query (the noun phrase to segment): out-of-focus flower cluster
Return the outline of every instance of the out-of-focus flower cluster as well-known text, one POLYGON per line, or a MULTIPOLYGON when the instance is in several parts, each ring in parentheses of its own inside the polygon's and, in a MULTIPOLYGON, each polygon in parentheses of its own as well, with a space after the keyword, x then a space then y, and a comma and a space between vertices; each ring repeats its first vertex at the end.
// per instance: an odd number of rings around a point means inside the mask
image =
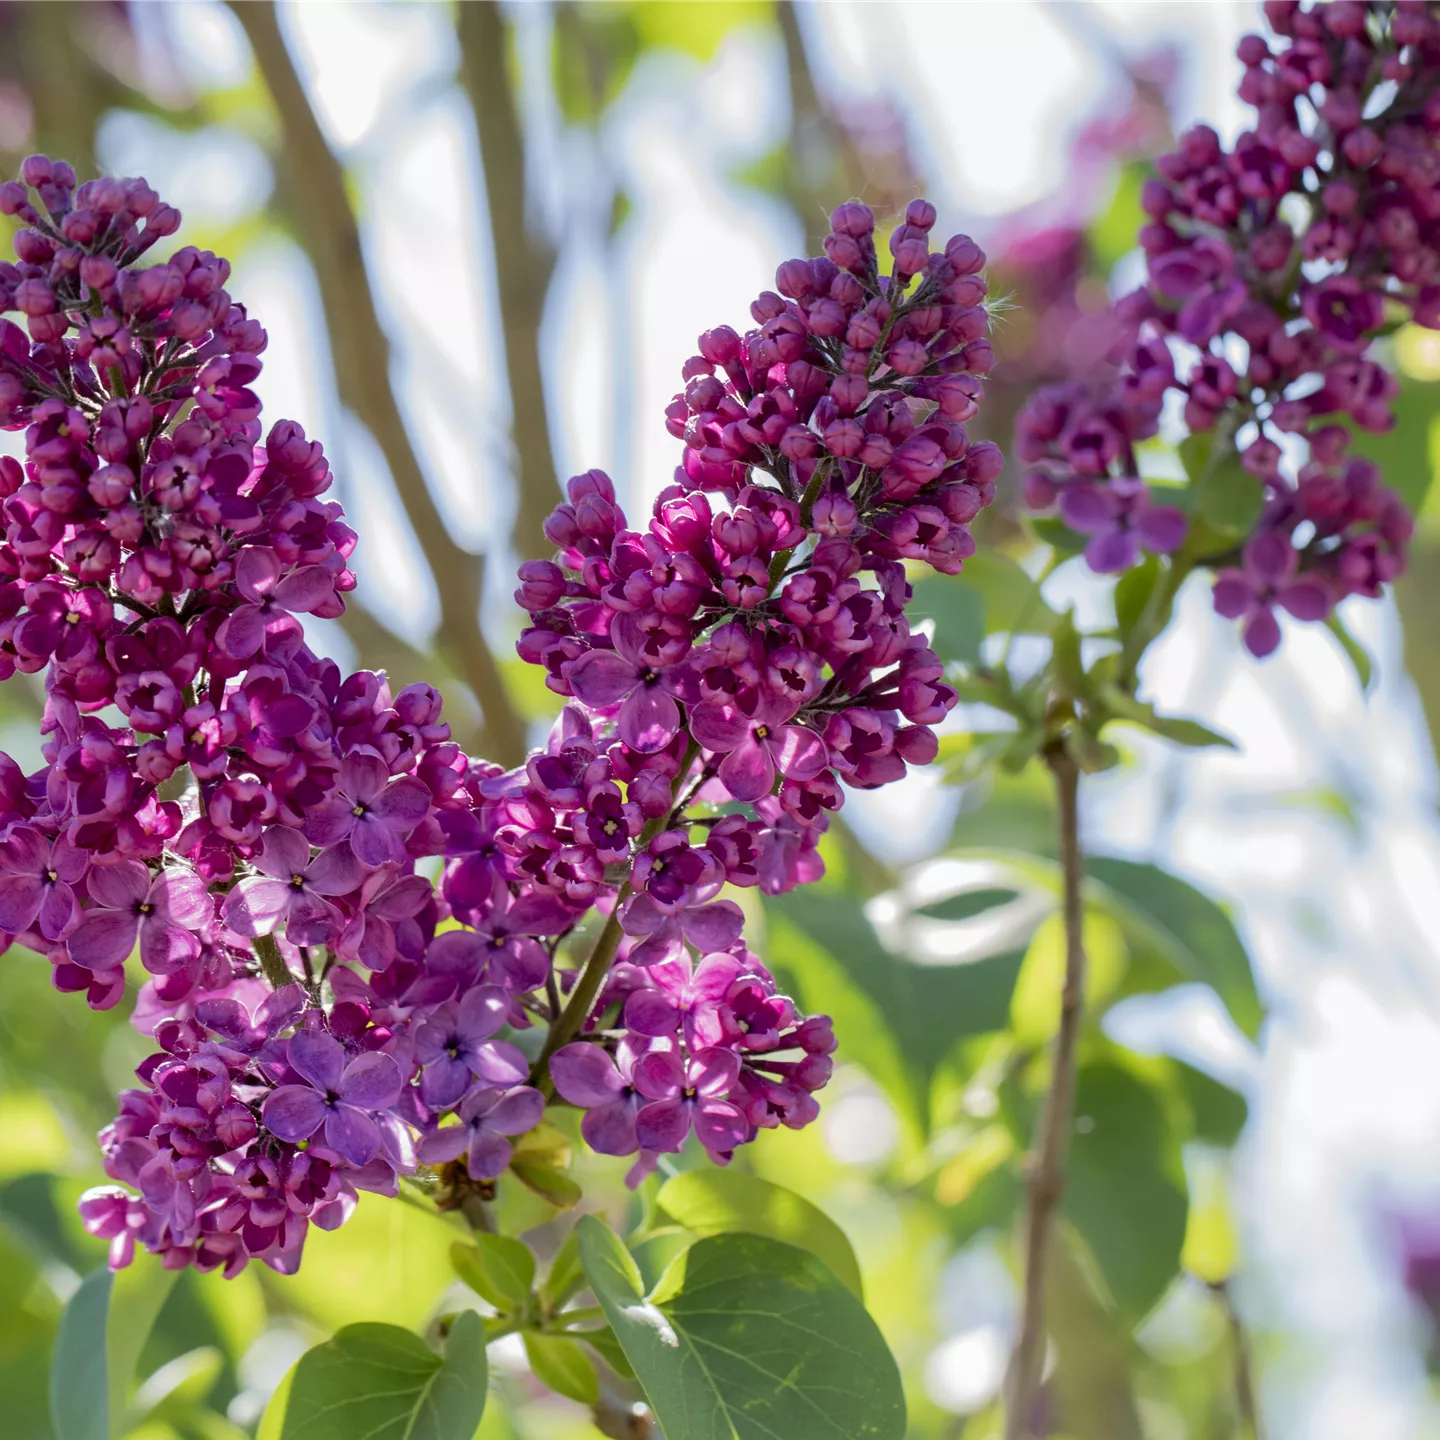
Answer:
POLYGON ((894 240, 895 274, 878 276, 868 210, 842 206, 826 259, 790 262, 756 306, 757 331, 707 333, 670 417, 686 459, 643 534, 629 531, 604 475, 577 476, 549 525, 559 559, 523 566, 520 601, 533 615, 520 649, 569 700, 545 748, 514 772, 466 757, 450 739, 437 692, 420 683, 393 695, 382 674, 343 674, 306 645, 300 616, 341 614, 355 538, 334 501, 322 447, 282 420, 263 439, 254 390, 266 334, 227 294, 228 263, 191 247, 154 266, 139 260, 180 218, 140 180, 76 181, 68 166, 35 156, 0 194, 0 211, 20 218, 16 265, 0 265, 0 335, 0 425, 25 431, 26 461, 1 460, 0 665, 46 675, 44 768, 32 776, 0 756, 0 932, 49 958, 55 985, 105 1009, 121 1000, 129 964, 142 978, 133 1023, 156 1043, 101 1141, 111 1185, 85 1195, 82 1216, 124 1265, 139 1243, 175 1266, 296 1268, 308 1226, 341 1224, 362 1188, 388 1193, 422 1164, 482 1187, 500 1176, 553 1093, 586 1110, 582 1132, 601 1153, 637 1156, 636 1176, 695 1135, 719 1162, 763 1128, 812 1121, 835 1043, 828 1018, 800 1016, 744 941, 727 884, 778 892, 822 873, 816 843, 847 782, 877 786, 935 755, 934 725, 956 701, 935 656, 905 621, 907 558, 954 570, 972 547, 965 525, 990 498, 999 453, 965 441, 988 355, 979 251, 963 238, 930 255, 931 209, 917 201, 894 240))
POLYGON ((1398 318, 1440 327, 1440 241, 1433 222, 1440 195, 1440 25, 1429 3, 1349 0, 1306 6, 1291 2, 1264 6, 1274 37, 1246 36, 1237 50, 1245 69, 1238 94, 1257 111, 1255 124, 1228 149, 1207 125, 1189 130, 1144 188, 1146 284, 1116 303, 1118 373, 1113 381, 1064 383, 1038 392, 1017 423, 1017 453, 1029 466, 1025 498, 1091 538, 1086 554, 1095 569, 1114 573, 1135 564, 1141 550, 1172 553, 1185 542, 1187 516, 1140 483, 1135 446, 1157 433, 1168 398, 1192 433, 1215 432, 1212 460, 1190 479, 1198 484, 1232 446, 1260 492, 1259 519, 1229 554, 1207 542, 1202 553, 1217 568, 1214 601, 1221 615, 1242 620, 1247 647, 1263 657, 1280 643, 1276 606, 1301 620, 1324 620, 1347 595, 1374 596, 1402 570, 1412 519, 1369 459, 1351 452, 1352 430, 1389 430, 1397 381, 1369 351, 1371 341, 1398 318))

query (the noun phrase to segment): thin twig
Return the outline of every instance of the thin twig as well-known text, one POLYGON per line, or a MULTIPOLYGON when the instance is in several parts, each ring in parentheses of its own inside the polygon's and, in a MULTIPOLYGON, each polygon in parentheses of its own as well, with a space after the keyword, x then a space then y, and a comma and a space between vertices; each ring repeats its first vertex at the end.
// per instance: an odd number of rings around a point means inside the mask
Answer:
POLYGON ((1064 1190, 1066 1159, 1076 1083, 1077 1050, 1083 1012, 1086 960, 1083 942, 1083 864, 1078 825, 1079 766, 1060 742, 1045 756, 1056 780, 1062 873, 1066 963, 1059 1024, 1054 1045, 1050 1084, 1044 1099, 1035 1149, 1029 1165, 1023 1235, 1023 1295, 1020 1333, 1007 1378, 1005 1440, 1028 1440, 1031 1434, 1030 1417, 1042 1372, 1047 1336, 1043 1304, 1047 1254, 1055 1213, 1064 1190))
POLYGON ((1230 1336, 1236 1406, 1240 1417, 1242 1440, 1263 1440, 1259 1410, 1254 1386, 1248 1339, 1240 1316, 1235 1306, 1228 1281, 1221 1281, 1210 1285, 1224 1312, 1230 1336))
POLYGON ((519 764, 525 753, 525 732, 478 622, 484 575, 484 558, 463 550, 452 537, 430 491, 390 383, 391 345, 378 317, 364 261, 357 222, 347 195, 342 167, 329 148, 283 40, 272 0, 250 0, 230 6, 245 30, 280 119, 282 138, 277 162, 282 194, 315 270, 330 338, 338 391, 344 404, 370 429, 382 451, 409 523, 429 562, 442 610, 436 647, 475 693, 484 713, 486 737, 493 758, 507 764, 519 764))
POLYGON ((289 970, 280 952, 278 944, 273 935, 265 935, 254 938, 252 949, 272 990, 277 991, 295 982, 296 978, 289 970))

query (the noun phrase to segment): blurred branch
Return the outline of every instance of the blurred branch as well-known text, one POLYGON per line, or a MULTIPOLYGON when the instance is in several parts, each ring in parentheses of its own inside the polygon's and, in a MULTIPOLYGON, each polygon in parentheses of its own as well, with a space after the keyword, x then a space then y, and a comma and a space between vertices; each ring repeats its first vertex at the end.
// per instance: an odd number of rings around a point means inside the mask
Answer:
POLYGON ((555 549, 544 537, 543 523, 560 499, 551 445, 539 343, 540 324, 557 257, 553 245, 527 225, 525 149, 516 96, 506 59, 504 22, 495 0, 469 0, 458 7, 457 26, 461 54, 460 77, 473 109, 483 167, 489 226, 493 245, 512 410, 512 439, 518 502, 512 539, 520 559, 546 557, 555 549))
POLYGON ((785 186, 789 200, 805 229, 806 256, 822 255, 822 243, 829 229, 829 210, 855 190, 853 167, 846 164, 849 139, 823 103, 811 73, 794 0, 782 0, 774 7, 785 49, 791 106, 790 142, 787 151, 785 186))
POLYGON ((1209 1286, 1221 1305, 1226 1319, 1230 1339, 1236 1407, 1239 1415, 1241 1440, 1263 1440, 1250 1360, 1248 1340, 1228 1283, 1222 1281, 1209 1286))
POLYGON ((1415 537, 1408 569, 1394 582, 1393 591, 1401 619, 1405 666, 1415 684, 1427 722, 1432 744, 1440 755, 1440 649, 1434 639, 1440 632, 1440 549, 1433 535, 1422 528, 1415 537))
POLYGON ((328 146, 283 41, 272 0, 236 0, 230 7, 244 28, 281 120, 281 141, 276 170, 283 201, 310 256, 320 288, 341 401, 371 430, 385 457, 408 520, 428 560, 439 595, 441 614, 436 647, 475 693, 484 713, 486 739, 492 759, 516 765, 525 755, 524 727, 510 700, 478 621, 484 574, 484 558, 463 550, 450 534, 430 492, 389 381, 391 346, 378 318, 362 252, 358 226, 347 195, 342 167, 328 146))

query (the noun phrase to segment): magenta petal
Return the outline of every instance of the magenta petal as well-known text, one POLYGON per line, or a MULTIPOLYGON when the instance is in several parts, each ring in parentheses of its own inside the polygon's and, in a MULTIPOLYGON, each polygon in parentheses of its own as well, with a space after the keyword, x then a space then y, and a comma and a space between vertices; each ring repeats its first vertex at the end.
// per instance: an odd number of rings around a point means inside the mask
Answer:
POLYGON ((343 917, 337 908, 327 900, 306 890, 295 891, 292 887, 286 915, 286 936, 294 945, 316 945, 332 943, 338 936, 343 924, 343 917))
POLYGON ((1280 587, 1276 598, 1279 604, 1290 614, 1301 621, 1323 621, 1329 615, 1331 608, 1331 597, 1323 584, 1316 580, 1298 579, 1280 587))
POLYGON ((620 702, 638 684, 637 667, 613 652, 604 650, 592 650, 572 662, 566 676, 573 692, 584 704, 599 708, 607 708, 620 702))
POLYGON ((200 955, 200 941, 189 931, 171 924, 158 915, 152 915, 141 922, 139 933, 141 960, 146 969, 155 974, 168 974, 181 967, 200 955))
POLYGON ((1238 619, 1247 613, 1254 602, 1255 596, 1253 588, 1243 573, 1235 568, 1218 572, 1213 588, 1212 595, 1214 607, 1218 614, 1227 619, 1238 619))
POLYGON ((686 1086, 702 1097, 711 1098, 724 1095, 732 1088, 738 1079, 741 1067, 739 1056, 730 1050, 717 1047, 708 1047, 697 1051, 691 1058, 686 1068, 686 1086))
POLYGON ((1183 511, 1173 506, 1158 505, 1147 508, 1135 521, 1135 527, 1145 547, 1155 553, 1169 554, 1178 549, 1185 537, 1187 526, 1187 519, 1183 511))
POLYGON ((0 876, 0 931, 13 935, 25 930, 34 922, 44 894, 45 886, 37 875, 17 875, 0 876))
POLYGON ((549 1072, 557 1090, 564 1099, 583 1108, 610 1104, 625 1086, 612 1059, 596 1043, 576 1042, 560 1048, 550 1060, 549 1072))
POLYGON ((1066 485, 1061 491, 1059 499, 1059 512, 1065 524, 1079 533, 1092 533, 1113 526, 1118 507, 1112 494, 1106 489, 1089 482, 1082 481, 1066 485))
POLYGON ((733 956, 723 953, 713 953, 705 956, 695 970, 690 986, 691 994, 699 1001, 715 1002, 723 999, 733 983, 744 971, 743 964, 733 956))
POLYGON ((140 918, 129 911, 111 910, 93 910, 86 913, 80 925, 68 940, 67 947, 72 961, 88 969, 101 970, 122 965, 134 947, 140 918))
POLYGON ((265 830, 261 851, 253 863, 263 874, 288 882, 294 875, 305 873, 310 861, 310 847, 305 838, 297 831, 288 827, 276 825, 265 830))
POLYGON ((20 873, 37 874, 51 862, 51 845, 40 832, 31 826, 16 826, 0 849, 0 867, 20 873))
POLYGON ((725 1154, 747 1141, 750 1129, 741 1111, 734 1105, 722 1100, 702 1100, 696 1107, 693 1119, 697 1136, 708 1152, 725 1154))
POLYGON ((47 939, 57 941, 63 939, 68 932, 79 920, 80 912, 71 886, 61 881, 45 886, 38 912, 38 920, 41 932, 47 939))
POLYGON ((501 1041, 491 1041, 478 1047, 471 1057, 469 1068, 481 1082, 493 1086, 514 1086, 526 1080, 529 1073, 529 1062, 517 1046, 501 1041))
POLYGON ((637 1112, 635 1119, 635 1133, 638 1144, 643 1149, 674 1154, 682 1148, 690 1129, 690 1117, 685 1103, 678 1099, 665 1099, 646 1105, 637 1112))
POLYGON ((633 690, 622 705, 618 717, 618 730, 622 740, 639 753, 652 753, 663 749, 674 738, 680 723, 679 709, 674 699, 658 687, 640 685, 633 690))
POLYGON ((233 612, 221 625, 216 636, 217 643, 222 651, 232 659, 240 660, 248 659, 258 651, 264 642, 266 633, 265 617, 256 605, 244 605, 233 612))
POLYGON ((235 582, 237 590, 248 601, 258 604, 271 593, 282 571, 282 563, 278 555, 272 548, 264 546, 246 546, 241 549, 236 559, 235 572, 235 582))
POLYGON ((457 1027, 467 1040, 474 1042, 487 1039, 504 1025, 509 1012, 510 1002, 504 991, 499 986, 488 985, 478 987, 466 994, 459 1007, 457 1027))
POLYGON ((679 1024, 680 1012, 675 1003, 667 996, 656 990, 642 989, 634 992, 627 999, 623 1014, 623 1022, 628 1029, 649 1037, 663 1037, 675 1034, 679 1024))
POLYGON ((330 572, 318 565, 302 566, 278 582, 273 593, 276 603, 288 611, 299 613, 309 613, 314 611, 334 594, 334 582, 330 572))
POLYGON ((308 1085, 288 1085, 277 1088, 266 1100, 262 1108, 261 1117, 266 1127, 281 1140, 294 1143, 309 1139, 326 1119, 327 1108, 321 1096, 308 1085))
POLYGON ((486 1129, 477 1129, 473 1133, 467 1157, 467 1170, 472 1180, 478 1181, 496 1178, 505 1171, 513 1154, 513 1145, 501 1135, 486 1129))
POLYGON ((829 759, 826 744, 814 731, 799 725, 786 725, 780 732, 777 761, 780 772, 788 778, 800 781, 813 780, 825 767, 829 759))
POLYGON ((285 1055, 289 1065, 319 1091, 330 1093, 338 1092, 345 1061, 345 1053, 340 1043, 329 1034, 302 1030, 289 1039, 285 1055))
POLYGON ((400 863, 405 857, 404 843, 399 834, 386 822, 369 814, 357 818, 349 837, 349 845, 358 860, 365 866, 376 868, 387 863, 400 863))
POLYGON ((420 1095, 426 1106, 435 1111, 449 1109, 459 1101, 471 1083, 471 1070, 464 1061, 444 1056, 425 1065, 420 1080, 420 1095))
POLYGON ((720 900, 682 911, 679 917, 685 938, 699 950, 705 952, 724 950, 738 939, 743 929, 743 912, 737 904, 728 900, 720 900))
POLYGON ((423 876, 411 875, 403 877, 379 895, 368 907, 372 916, 392 921, 411 918, 422 910, 429 901, 432 891, 431 883, 423 876))
POLYGON ((214 914, 214 902, 203 879, 190 872, 172 869, 163 872, 157 881, 151 898, 159 901, 165 915, 175 923, 190 928, 202 927, 214 914))
POLYGON ((403 777, 389 784, 375 797, 369 808, 371 816, 386 823, 395 829, 407 832, 422 820, 430 807, 430 792, 422 782, 411 777, 403 777))
POLYGON ((1100 574, 1113 574, 1129 569, 1137 561, 1139 549, 1135 532, 1127 528, 1118 528, 1096 534, 1086 547, 1084 554, 1087 562, 1093 570, 1100 574))
POLYGON ((469 1128, 461 1123, 443 1127, 421 1139, 417 1148, 417 1157, 422 1163, 432 1165, 447 1162, 458 1158, 466 1149, 470 1136, 469 1128))
POLYGON ((1255 609, 1247 619, 1242 629, 1243 640, 1249 650, 1258 658, 1264 658, 1278 648, 1281 638, 1280 625, 1268 605, 1255 609))
POLYGON ((684 1067, 679 1057, 670 1051, 650 1051, 638 1060, 633 1071, 633 1084, 638 1091, 649 1099, 664 1100, 680 1096, 684 1081, 684 1067))
POLYGON ((348 1104, 339 1104, 332 1108, 325 1122, 325 1142, 354 1166, 363 1166, 375 1157, 380 1147, 380 1133, 373 1120, 364 1111, 348 1104))
POLYGON ((391 1055, 375 1052, 359 1055, 345 1067, 338 1090, 346 1104, 370 1111, 387 1109, 398 1101, 404 1081, 399 1066, 391 1055))
POLYGON ((521 1134, 531 1129, 541 1121, 545 1105, 545 1098, 539 1090, 526 1086, 519 1086, 502 1095, 485 1117, 484 1123, 487 1128, 506 1135, 521 1134))
POLYGON ((738 711, 706 701, 694 707, 690 714, 690 730, 695 739, 706 749, 718 752, 730 752, 748 736, 751 728, 749 720, 738 711))
POLYGON ((601 1154, 620 1156, 631 1154, 638 1148, 635 1123, 636 1105, 632 1098, 612 1100, 588 1111, 581 1122, 582 1136, 592 1149, 601 1154))
POLYGON ((736 800, 752 802, 770 793, 776 778, 774 763, 767 747, 752 738, 747 738, 721 762, 717 776, 736 800))
POLYGON ((90 872, 87 883, 90 897, 101 905, 116 908, 126 908, 143 902, 149 894, 151 886, 151 876, 146 866, 138 862, 126 860, 114 865, 97 866, 90 872))
POLYGON ((347 896, 358 888, 364 877, 363 864, 352 851, 352 846, 337 845, 321 852, 305 871, 306 886, 321 896, 347 896))
POLYGON ((224 899, 223 914, 225 924, 237 934, 251 938, 270 934, 286 915, 294 889, 283 880, 255 877, 242 882, 224 899))
POLYGON ((340 778, 340 789, 355 802, 369 804, 389 782, 389 770, 385 762, 374 750, 360 749, 348 752, 341 763, 340 778))
POLYGON ((511 905, 505 916, 505 927, 509 933, 542 936, 559 934, 575 922, 575 912, 554 896, 531 892, 522 896, 511 905))
POLYGON ((348 837, 353 828, 355 821, 353 802, 343 797, 332 797, 307 810, 304 819, 304 834, 312 844, 318 847, 332 846, 348 837))

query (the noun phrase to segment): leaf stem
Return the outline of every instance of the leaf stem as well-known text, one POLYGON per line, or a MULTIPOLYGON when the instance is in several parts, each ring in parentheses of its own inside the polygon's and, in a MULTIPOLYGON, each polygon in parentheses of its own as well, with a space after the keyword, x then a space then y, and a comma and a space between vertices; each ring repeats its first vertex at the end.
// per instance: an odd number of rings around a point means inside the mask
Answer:
POLYGON ((1077 1056, 1083 1009, 1086 958, 1083 943, 1083 863, 1078 824, 1079 766, 1061 741, 1050 746, 1045 757, 1056 780, 1063 881, 1063 913, 1066 959, 1059 1025, 1054 1045, 1050 1083, 1043 1102, 1036 1142, 1028 1168, 1023 1236, 1023 1294, 1020 1332, 1008 1374, 1004 1440, 1027 1440, 1031 1436, 1030 1417, 1042 1372, 1045 1351, 1044 1282, 1047 1256, 1055 1214, 1064 1189, 1066 1156, 1076 1084, 1077 1056))
POLYGON ((295 982, 296 978, 289 970, 280 952, 277 941, 273 935, 265 935, 254 938, 253 951, 271 988, 277 991, 295 982))
POLYGON ((1228 1282, 1222 1280, 1210 1287, 1222 1306, 1230 1336, 1236 1407, 1239 1412, 1241 1440, 1263 1440, 1259 1411, 1254 1385, 1247 1338, 1241 1318, 1235 1306, 1228 1282))

